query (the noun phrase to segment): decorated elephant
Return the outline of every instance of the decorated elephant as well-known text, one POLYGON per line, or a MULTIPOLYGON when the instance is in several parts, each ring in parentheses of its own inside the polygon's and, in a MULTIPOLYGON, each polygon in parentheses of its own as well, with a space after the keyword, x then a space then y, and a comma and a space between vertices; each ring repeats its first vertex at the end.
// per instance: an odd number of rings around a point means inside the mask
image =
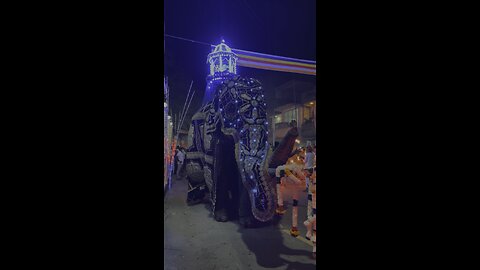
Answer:
MULTIPOLYGON (((266 117, 266 103, 261 84, 256 80, 233 75, 216 86, 212 100, 205 105, 192 117, 192 123, 189 133, 189 146, 186 157, 187 175, 189 186, 187 201, 189 205, 201 202, 204 196, 209 193, 214 217, 218 221, 223 222, 238 216, 241 224, 247 227, 254 226, 258 221, 263 222, 271 220, 275 214, 276 204, 276 183, 274 175, 276 166, 268 166, 267 161, 271 153, 268 141, 268 123, 266 117), (273 172, 267 168, 273 168, 273 172)), ((295 127, 287 135, 284 141, 279 145, 271 159, 273 164, 286 162, 293 147, 294 140, 298 134, 295 127)))
POLYGON ((186 158, 187 170, 187 178, 189 182, 188 203, 193 204, 200 201, 208 189, 210 196, 214 218, 218 221, 226 221, 237 213, 240 218, 240 222, 248 226, 253 222, 252 216, 259 221, 265 222, 273 217, 275 210, 275 183, 267 174, 267 158, 270 148, 267 140, 268 132, 268 124, 266 118, 266 105, 261 85, 257 80, 244 78, 234 75, 217 85, 214 94, 213 100, 204 106, 193 116, 189 136, 189 147, 186 158), (228 206, 235 209, 229 211, 228 206))

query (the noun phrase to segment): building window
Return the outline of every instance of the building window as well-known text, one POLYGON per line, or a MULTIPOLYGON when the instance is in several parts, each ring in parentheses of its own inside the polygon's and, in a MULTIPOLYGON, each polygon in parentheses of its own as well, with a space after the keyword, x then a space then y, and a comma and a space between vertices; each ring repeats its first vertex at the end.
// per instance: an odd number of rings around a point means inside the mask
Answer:
POLYGON ((282 122, 286 122, 289 123, 293 120, 297 121, 297 119, 298 109, 296 108, 291 110, 290 110, 284 113, 283 115, 284 121, 282 122))

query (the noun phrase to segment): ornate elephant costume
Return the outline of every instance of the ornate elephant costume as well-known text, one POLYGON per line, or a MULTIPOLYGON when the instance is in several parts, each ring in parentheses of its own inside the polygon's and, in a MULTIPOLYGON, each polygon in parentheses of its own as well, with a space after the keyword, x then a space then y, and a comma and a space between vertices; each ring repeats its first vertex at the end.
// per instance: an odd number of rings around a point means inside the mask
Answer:
MULTIPOLYGON (((192 118, 192 124, 189 131, 189 146, 185 160, 189 185, 187 200, 189 205, 201 202, 205 194, 209 193, 214 216, 217 221, 226 221, 237 214, 240 218, 240 223, 248 227, 256 220, 263 222, 271 220, 275 214, 276 202, 275 169, 278 165, 267 164, 270 148, 267 140, 268 136, 268 124, 266 116, 266 103, 261 84, 257 79, 238 77, 236 67, 237 56, 222 40, 222 44, 217 45, 208 56, 207 61, 210 65, 210 72, 207 78, 207 84, 202 107, 192 118), (231 208, 233 213, 229 214, 227 208, 231 208)), ((296 128, 289 132, 271 158, 273 163, 286 162, 292 149, 297 133, 296 128)))
POLYGON ((187 171, 189 182, 189 202, 193 203, 203 196, 204 190, 209 189, 214 214, 216 216, 219 196, 225 196, 225 190, 219 191, 219 186, 222 181, 241 182, 245 190, 239 187, 240 201, 244 190, 248 192, 249 206, 240 204, 239 207, 250 207, 252 216, 261 221, 269 221, 275 213, 276 202, 275 181, 267 175, 267 159, 270 148, 267 140, 268 132, 268 123, 266 119, 266 105, 261 85, 257 80, 244 78, 237 75, 232 75, 216 87, 213 100, 205 105, 192 119, 192 125, 189 132, 190 146, 187 153, 187 171), (234 163, 230 161, 234 158, 234 163))

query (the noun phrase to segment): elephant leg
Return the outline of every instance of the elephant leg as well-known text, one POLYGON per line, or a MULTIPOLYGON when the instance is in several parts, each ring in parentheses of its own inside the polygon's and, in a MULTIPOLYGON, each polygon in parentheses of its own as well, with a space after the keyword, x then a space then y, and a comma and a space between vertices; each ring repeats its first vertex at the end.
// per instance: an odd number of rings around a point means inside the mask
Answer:
POLYGON ((203 121, 199 115, 195 114, 190 128, 188 133, 189 143, 188 141, 189 147, 185 157, 184 164, 187 176, 188 185, 187 198, 187 204, 190 205, 196 204, 202 202, 208 190, 204 175, 205 173, 204 161, 202 159, 204 155, 202 131, 201 125, 203 125, 203 121))
POLYGON ((235 141, 233 137, 222 133, 218 136, 218 140, 215 146, 215 164, 214 166, 216 198, 214 216, 219 222, 228 219, 233 219, 242 214, 252 216, 249 195, 242 183, 235 155, 235 141))
MULTIPOLYGON (((232 150, 228 157, 229 163, 229 168, 231 168, 229 171, 225 172, 228 176, 230 180, 228 187, 231 197, 228 198, 229 217, 231 220, 235 219, 239 217, 240 201, 240 197, 242 192, 247 193, 247 199, 248 197, 248 193, 242 183, 241 177, 240 176, 235 158, 234 147, 232 150)), ((251 208, 247 210, 251 213, 251 208)))
POLYGON ((203 201, 204 197, 205 197, 206 191, 205 185, 196 183, 192 181, 191 181, 190 177, 187 177, 188 183, 187 204, 188 206, 192 205, 197 204, 203 201))
POLYGON ((219 139, 215 146, 214 159, 215 157, 214 170, 215 194, 214 216, 215 220, 221 222, 225 222, 228 220, 227 207, 227 201, 228 183, 226 178, 224 174, 224 170, 225 164, 223 157, 224 153, 224 149, 223 140, 219 139))
POLYGON ((186 161, 187 179, 188 186, 187 197, 187 205, 193 205, 202 202, 207 192, 207 188, 203 176, 203 170, 201 162, 199 159, 194 159, 186 161))
POLYGON ((235 213, 232 213, 232 206, 234 205, 231 197, 235 197, 236 190, 236 183, 239 183, 239 178, 237 164, 235 159, 234 146, 234 142, 233 137, 221 134, 215 148, 215 176, 216 196, 214 216, 217 221, 224 222, 233 217, 235 213))

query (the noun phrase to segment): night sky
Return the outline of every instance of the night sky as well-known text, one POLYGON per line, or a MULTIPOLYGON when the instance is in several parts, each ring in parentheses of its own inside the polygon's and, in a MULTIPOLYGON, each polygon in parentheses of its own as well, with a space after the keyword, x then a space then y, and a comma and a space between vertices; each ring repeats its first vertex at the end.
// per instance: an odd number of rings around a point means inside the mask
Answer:
MULTIPOLYGON (((245 0, 165 0, 165 33, 171 35, 211 44, 219 44, 223 36, 227 45, 233 48, 288 57, 310 60, 316 60, 316 0, 265 0, 261 1, 245 0)), ((191 80, 195 81, 191 90, 196 92, 183 127, 188 128, 190 117, 200 108, 206 84, 206 77, 208 73, 207 56, 211 51, 211 46, 165 37, 165 73, 168 78, 171 91, 170 102, 174 115, 182 109, 191 80)), ((278 86, 293 79, 315 84, 316 76, 238 67, 238 74, 243 76, 254 77, 260 80, 264 86, 266 98, 273 97, 273 89, 278 86)))

